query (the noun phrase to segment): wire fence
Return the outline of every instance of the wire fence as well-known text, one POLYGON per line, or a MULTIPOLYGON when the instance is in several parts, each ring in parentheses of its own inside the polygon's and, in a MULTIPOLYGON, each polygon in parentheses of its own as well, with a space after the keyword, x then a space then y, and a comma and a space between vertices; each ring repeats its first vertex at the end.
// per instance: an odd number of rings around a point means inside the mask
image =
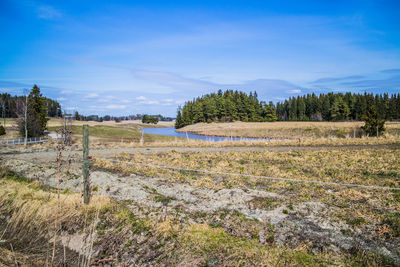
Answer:
MULTIPOLYGON (((17 138, 6 138, 0 139, 0 145, 6 146, 9 145, 24 145, 25 143, 25 139, 24 137, 21 137, 17 138)), ((49 138, 39 137, 30 137, 32 138, 27 138, 26 143, 29 144, 35 144, 48 142, 50 140, 49 138)))
POLYGON ((206 170, 194 169, 186 168, 174 167, 163 165, 150 164, 134 162, 106 159, 100 159, 107 161, 116 163, 120 163, 157 168, 168 169, 182 171, 187 171, 203 173, 212 174, 235 176, 255 178, 281 181, 292 182, 309 183, 325 185, 329 185, 349 187, 355 187, 369 189, 392 190, 400 190, 400 188, 394 187, 377 186, 371 185, 352 184, 346 183, 330 182, 314 180, 292 179, 279 177, 265 176, 246 174, 239 173, 223 172, 206 170))

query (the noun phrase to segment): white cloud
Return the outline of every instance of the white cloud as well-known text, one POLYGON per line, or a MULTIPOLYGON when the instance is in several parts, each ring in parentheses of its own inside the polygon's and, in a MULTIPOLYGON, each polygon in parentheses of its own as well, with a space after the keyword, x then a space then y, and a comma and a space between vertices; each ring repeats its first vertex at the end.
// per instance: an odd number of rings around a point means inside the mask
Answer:
POLYGON ((104 107, 107 109, 126 109, 126 105, 108 105, 104 107))
POLYGON ((67 108, 63 108, 66 110, 77 110, 77 107, 65 107, 67 108))
POLYGON ((43 5, 36 8, 38 9, 36 10, 38 18, 49 20, 58 18, 62 16, 61 12, 50 6, 47 6, 43 5))
POLYGON ((71 90, 63 90, 59 92, 62 94, 70 94, 74 92, 71 90))
POLYGON ((67 100, 67 99, 63 97, 56 98, 57 101, 63 101, 67 100))
POLYGON ((140 104, 151 105, 159 104, 159 101, 151 100, 147 100, 149 101, 141 101, 140 104))
POLYGON ((100 96, 96 93, 91 93, 86 95, 83 97, 87 99, 93 98, 96 98, 100 96))
POLYGON ((171 99, 164 99, 163 101, 169 103, 171 103, 175 100, 171 99))
POLYGON ((292 89, 294 90, 288 90, 285 92, 293 94, 297 94, 301 93, 301 90, 297 89, 292 89))
POLYGON ((120 101, 123 103, 130 103, 132 101, 124 99, 120 101))
POLYGON ((138 100, 146 100, 147 98, 143 96, 140 96, 135 98, 138 100))

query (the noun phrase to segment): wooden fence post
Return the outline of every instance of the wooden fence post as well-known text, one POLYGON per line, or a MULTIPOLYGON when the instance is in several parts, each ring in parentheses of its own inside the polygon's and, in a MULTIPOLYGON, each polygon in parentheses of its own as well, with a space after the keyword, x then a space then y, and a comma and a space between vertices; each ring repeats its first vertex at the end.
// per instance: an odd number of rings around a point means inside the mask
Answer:
POLYGON ((87 125, 83 125, 83 176, 83 187, 84 185, 83 191, 84 204, 89 204, 90 198, 90 187, 88 177, 89 179, 89 126, 87 125))
POLYGON ((143 128, 140 130, 141 132, 140 145, 142 146, 144 143, 144 132, 143 128))

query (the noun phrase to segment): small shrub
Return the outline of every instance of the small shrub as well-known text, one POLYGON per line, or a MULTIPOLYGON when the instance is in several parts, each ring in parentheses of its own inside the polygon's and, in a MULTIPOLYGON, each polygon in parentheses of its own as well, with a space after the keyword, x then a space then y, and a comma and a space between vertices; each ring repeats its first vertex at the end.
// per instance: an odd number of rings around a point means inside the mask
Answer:
POLYGON ((6 133, 4 126, 0 125, 0 136, 3 135, 7 134, 6 133))
POLYGON ((393 236, 396 237, 400 237, 400 213, 392 213, 388 215, 387 215, 383 221, 383 223, 389 226, 389 229, 393 236))
POLYGON ((361 128, 370 136, 378 136, 383 134, 385 130, 385 121, 380 119, 378 114, 375 108, 375 106, 370 106, 367 112, 367 114, 362 117, 362 119, 365 123, 365 125, 361 128))

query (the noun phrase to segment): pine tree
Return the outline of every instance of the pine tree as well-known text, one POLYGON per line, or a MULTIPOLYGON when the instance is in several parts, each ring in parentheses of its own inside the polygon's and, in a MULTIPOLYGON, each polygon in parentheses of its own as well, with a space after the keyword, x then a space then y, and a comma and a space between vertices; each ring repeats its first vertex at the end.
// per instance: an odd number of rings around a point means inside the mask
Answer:
POLYGON ((220 90, 216 93, 207 94, 187 102, 179 111, 176 125, 182 127, 193 123, 206 122, 223 121, 222 122, 239 120, 244 121, 264 121, 277 120, 304 121, 310 120, 317 121, 345 120, 349 119, 354 120, 360 120, 367 112, 368 107, 374 105, 377 107, 378 115, 385 119, 400 119, 400 94, 394 94, 389 97, 388 94, 378 95, 367 94, 335 93, 321 94, 317 96, 314 94, 289 98, 283 102, 279 102, 271 108, 271 103, 267 104, 263 101, 259 101, 256 92, 247 94, 239 91, 227 90, 223 92, 220 90), (275 117, 273 114, 272 109, 275 113, 275 117))
POLYGON ((273 122, 277 120, 276 111, 274 104, 271 102, 268 103, 270 104, 264 104, 262 116, 264 121, 271 122, 273 122))
POLYGON ((175 128, 178 129, 183 127, 186 125, 183 125, 182 115, 181 113, 181 109, 179 106, 178 111, 175 123, 175 128))
POLYGON ((6 133, 4 126, 0 124, 0 136, 3 135, 7 134, 6 133))
POLYGON ((338 121, 341 120, 347 120, 350 113, 349 107, 347 105, 343 100, 344 99, 340 96, 337 96, 335 100, 331 109, 331 114, 332 120, 338 121))
POLYGON ((385 130, 384 123, 385 125, 385 121, 380 119, 376 110, 375 106, 370 106, 367 111, 367 114, 363 116, 362 120, 366 123, 365 124, 362 128, 369 136, 377 136, 382 135, 385 130))
MULTIPOLYGON (((46 100, 42 95, 39 87, 35 84, 32 89, 28 97, 27 116, 27 125, 28 137, 35 137, 43 135, 46 128, 47 123, 48 119, 47 117, 46 100)), ((21 117, 18 123, 20 133, 23 135, 25 134, 25 117, 21 117)))

